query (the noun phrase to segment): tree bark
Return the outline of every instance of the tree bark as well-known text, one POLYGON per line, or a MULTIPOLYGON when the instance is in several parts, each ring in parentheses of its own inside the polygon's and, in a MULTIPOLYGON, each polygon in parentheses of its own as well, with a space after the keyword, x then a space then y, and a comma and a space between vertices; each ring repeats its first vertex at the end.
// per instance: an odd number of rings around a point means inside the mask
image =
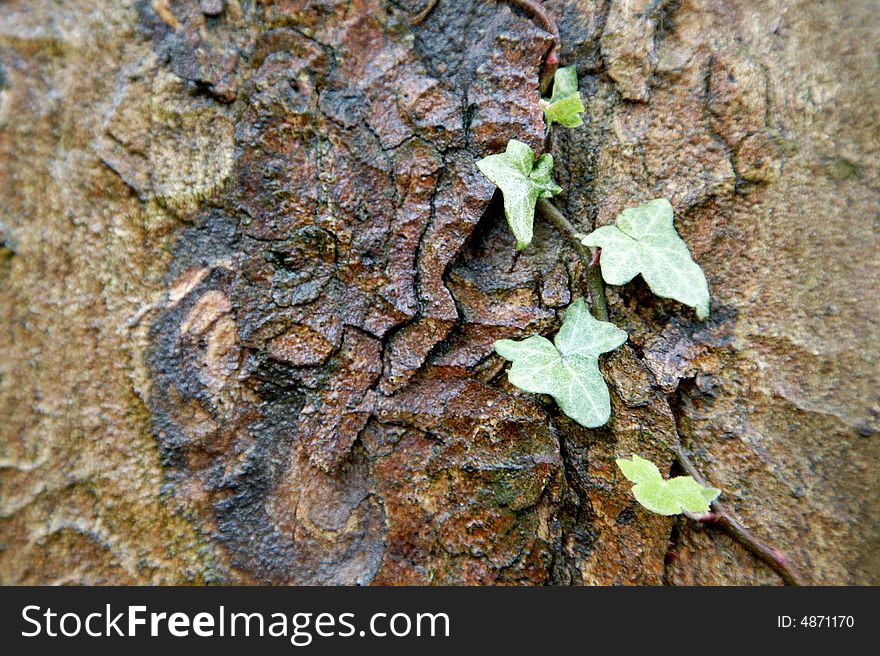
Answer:
POLYGON ((613 457, 639 453, 672 472, 679 441, 742 524, 783 553, 806 581, 819 584, 880 584, 880 493, 878 489, 878 205, 880 137, 877 2, 548 0, 543 5, 559 25, 561 64, 578 66, 586 125, 545 135, 537 88, 542 62, 555 40, 515 2, 440 0, 428 14, 424 0, 4 1, 0 8, 0 583, 543 584, 779 584, 777 574, 723 534, 691 521, 650 515, 635 503, 613 457), (601 363, 612 394, 612 420, 597 431, 576 426, 550 402, 510 387, 492 341, 555 332, 568 302, 585 295, 577 253, 538 215, 534 244, 518 255, 493 188, 474 164, 515 138, 553 154, 561 208, 581 232, 611 222, 620 210, 660 196, 671 199, 677 229, 708 276, 712 316, 700 323, 686 307, 653 297, 641 281, 606 291, 611 320, 629 332, 629 342, 601 363))

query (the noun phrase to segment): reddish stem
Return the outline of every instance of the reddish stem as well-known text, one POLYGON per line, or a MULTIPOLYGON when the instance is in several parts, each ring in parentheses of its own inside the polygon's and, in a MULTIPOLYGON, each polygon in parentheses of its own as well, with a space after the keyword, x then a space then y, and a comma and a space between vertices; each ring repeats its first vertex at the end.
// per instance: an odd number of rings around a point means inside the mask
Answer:
MULTIPOLYGON (((773 569, 787 585, 803 585, 802 581, 779 550, 762 542, 752 535, 717 499, 711 504, 714 511, 701 516, 691 516, 691 518, 724 531, 756 557, 773 569)), ((588 287, 590 291, 594 314, 601 320, 609 320, 605 303, 603 283, 599 269, 599 248, 589 253, 577 237, 577 233, 567 219, 549 200, 538 200, 538 207, 546 217, 574 247, 586 268, 588 287)), ((554 44, 544 59, 540 80, 540 90, 542 94, 548 89, 559 63, 560 36, 556 23, 538 0, 505 0, 510 4, 528 12, 554 39, 554 44)), ((705 482, 678 440, 676 446, 677 458, 684 471, 705 486, 705 482)))
POLYGON ((418 25, 424 21, 433 10, 436 6, 439 0, 428 0, 427 4, 422 10, 410 19, 411 25, 418 25))
POLYGON ((546 92, 550 85, 560 62, 559 58, 560 36, 558 28, 554 20, 539 0, 504 0, 511 5, 521 9, 526 12, 546 31, 551 34, 554 40, 553 46, 545 56, 539 79, 539 88, 542 95, 546 92))
MULTIPOLYGON (((542 94, 546 92, 552 81, 560 62, 558 53, 560 41, 559 31, 555 21, 543 6, 539 0, 496 0, 503 1, 526 12, 546 31, 552 35, 554 42, 551 48, 544 58, 539 78, 539 89, 542 94)), ((437 5, 439 0, 429 0, 424 8, 410 18, 410 23, 417 26, 424 21, 437 5)))
MULTIPOLYGON (((782 553, 776 548, 763 543, 754 536, 729 512, 725 506, 716 500, 711 504, 714 511, 705 515, 693 518, 705 524, 710 525, 725 532, 756 557, 766 564, 778 574, 787 585, 798 586, 803 585, 803 581, 791 567, 782 553)), ((681 444, 676 443, 676 455, 680 465, 684 471, 702 485, 707 486, 706 482, 688 456, 681 444)))

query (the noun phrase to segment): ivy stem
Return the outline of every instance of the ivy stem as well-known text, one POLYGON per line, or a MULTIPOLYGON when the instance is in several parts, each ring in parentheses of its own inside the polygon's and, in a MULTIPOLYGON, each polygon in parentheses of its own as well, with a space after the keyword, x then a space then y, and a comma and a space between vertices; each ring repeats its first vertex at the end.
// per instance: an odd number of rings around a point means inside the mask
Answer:
POLYGON ((433 10, 437 4, 439 0, 428 0, 426 6, 410 19, 413 25, 418 25, 424 21, 433 10))
POLYGON ((528 13, 545 30, 553 36, 554 42, 544 59, 539 79, 539 90, 543 95, 549 87, 559 63, 560 34, 555 21, 539 0, 501 0, 528 13))
POLYGON ((582 244, 574 227, 561 211, 547 199, 538 199, 537 207, 547 219, 571 245, 578 255, 584 270, 584 277, 591 303, 591 307, 594 317, 602 321, 609 321, 609 316, 605 299, 603 284, 596 250, 592 251, 582 244))
MULTIPOLYGON (((804 584, 779 550, 760 541, 733 516, 724 505, 716 500, 710 505, 713 511, 704 515, 685 514, 691 519, 714 527, 725 532, 748 551, 778 574, 787 585, 799 586, 804 584)), ((536 206, 546 218, 573 247, 582 263, 585 282, 590 296, 593 315, 602 322, 609 320, 599 262, 600 249, 596 248, 591 251, 581 243, 575 228, 560 210, 547 199, 539 199, 536 206)), ((509 4, 528 12, 554 39, 554 44, 544 59, 538 87, 543 95, 549 87, 559 63, 560 35, 556 24, 539 0, 506 0, 509 4)), ((693 463, 682 445, 678 433, 676 433, 676 457, 683 470, 703 486, 708 485, 693 463)), ((422 14, 427 15, 437 2, 433 0, 422 14)))
MULTIPOLYGON (((711 505, 713 512, 703 515, 686 514, 691 519, 716 528, 726 533, 757 558, 766 564, 778 574, 787 585, 798 586, 804 583, 791 567, 782 553, 778 550, 760 541, 733 516, 724 505, 716 500, 711 505)), ((598 260, 598 249, 590 250, 581 243, 576 229, 560 210, 547 199, 538 199, 537 207, 547 219, 571 245, 577 253, 585 272, 585 281, 590 296, 593 313, 596 318, 603 321, 608 321, 608 313, 604 295, 604 288, 598 260)), ((675 446, 677 460, 684 471, 702 485, 708 485, 691 460, 678 439, 675 446)))
MULTIPOLYGON (((539 0, 496 0, 500 2, 505 2, 526 12, 546 31, 552 36, 554 41, 551 48, 544 57, 539 77, 539 89, 542 95, 548 90, 559 64, 559 55, 560 37, 558 28, 555 21, 539 0)), ((410 18, 411 25, 419 25, 430 15, 438 3, 438 0, 427 0, 425 7, 410 18)))
MULTIPOLYGON (((781 577, 785 584, 793 586, 800 586, 804 584, 802 580, 791 567, 782 553, 778 550, 760 541, 733 516, 724 505, 716 500, 711 505, 713 512, 701 516, 688 513, 690 518, 705 524, 711 525, 725 532, 757 558, 766 564, 781 577)), ((676 457, 683 470, 703 486, 707 486, 706 482, 690 459, 680 442, 676 441, 676 457)))

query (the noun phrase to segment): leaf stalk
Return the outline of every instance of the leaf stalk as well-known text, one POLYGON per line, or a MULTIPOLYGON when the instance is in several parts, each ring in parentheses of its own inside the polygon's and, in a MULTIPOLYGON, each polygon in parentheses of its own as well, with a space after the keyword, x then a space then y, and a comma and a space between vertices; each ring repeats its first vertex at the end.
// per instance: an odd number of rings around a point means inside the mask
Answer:
MULTIPOLYGON (((716 500, 710 504, 714 512, 701 516, 694 516, 687 514, 690 518, 723 531, 729 535, 754 556, 766 564, 778 574, 787 585, 794 586, 804 585, 803 581, 793 569, 779 550, 760 541, 733 516, 723 504, 716 500)), ((700 484, 705 486, 706 482, 690 459, 679 440, 676 444, 676 457, 683 470, 700 484)))
POLYGON ((538 199, 537 207, 545 217, 573 247, 580 259, 583 270, 584 281, 589 294, 593 316, 601 321, 609 321, 609 317, 598 258, 598 249, 591 251, 581 243, 576 229, 560 210, 551 202, 547 199, 538 199))

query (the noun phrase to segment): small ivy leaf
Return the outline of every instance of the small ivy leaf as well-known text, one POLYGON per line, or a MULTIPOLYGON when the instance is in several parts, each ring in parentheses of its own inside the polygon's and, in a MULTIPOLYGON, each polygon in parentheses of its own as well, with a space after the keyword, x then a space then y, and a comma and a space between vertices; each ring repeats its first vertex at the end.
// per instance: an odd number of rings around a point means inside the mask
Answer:
POLYGON ((578 81, 575 65, 557 69, 554 76, 554 82, 552 94, 549 100, 542 98, 540 104, 544 112, 546 124, 551 126, 554 122, 570 128, 577 127, 584 123, 580 115, 585 111, 578 89, 578 81))
POLYGON ((601 227, 581 239, 585 246, 602 248, 600 263, 602 275, 606 283, 613 285, 623 285, 640 273, 653 292, 659 296, 673 299, 695 308, 698 319, 703 320, 709 315, 709 289, 703 270, 692 259, 686 244, 678 235, 673 225, 673 209, 668 200, 662 198, 653 200, 638 207, 626 209, 618 215, 614 225, 601 227))
POLYGON ((643 507, 652 512, 662 515, 667 516, 679 514, 682 510, 681 506, 678 502, 671 490, 666 484, 666 482, 661 480, 637 484, 633 486, 632 491, 636 499, 643 507))
POLYGON ((721 490, 717 488, 711 487, 702 487, 701 493, 706 502, 710 504, 721 494, 721 490))
POLYGON ((512 340, 499 340, 494 343, 495 352, 513 363, 508 373, 508 378, 511 383, 524 391, 532 393, 551 394, 555 379, 557 375, 556 370, 561 359, 558 351, 550 341, 543 337, 535 335, 519 342, 512 340))
POLYGON ((648 510, 663 515, 674 515, 683 512, 702 514, 709 512, 711 502, 720 495, 720 490, 700 485, 695 479, 689 476, 679 476, 664 481, 655 464, 634 454, 631 460, 617 459, 616 463, 627 479, 635 484, 632 491, 637 501, 648 510))
POLYGON ((613 351, 627 340, 627 333, 610 323, 596 320, 589 311, 583 299, 578 299, 567 308, 563 324, 554 340, 555 345, 563 355, 578 355, 589 358, 596 358, 603 353, 613 351))
POLYGON ((566 311, 564 321, 554 343, 541 336, 532 336, 522 341, 498 340, 493 344, 497 353, 513 363, 507 375, 510 383, 527 392, 551 395, 566 415, 583 426, 593 428, 605 424, 610 417, 610 398, 607 386, 598 367, 599 354, 615 349, 626 340, 627 334, 608 323, 599 321, 590 315, 583 300, 573 302, 566 311))
POLYGON ((705 513, 709 511, 709 504, 720 494, 720 490, 713 488, 706 488, 698 483, 695 479, 689 476, 678 476, 667 481, 666 486, 681 506, 684 511, 695 513, 705 513))
POLYGON ((503 195, 505 215, 509 225, 517 241, 517 250, 522 250, 530 244, 533 236, 533 225, 535 206, 538 199, 550 197, 561 192, 561 188, 552 181, 551 176, 553 161, 551 154, 544 154, 535 161, 533 150, 526 144, 517 140, 511 140, 508 144, 505 152, 485 157, 477 162, 477 166, 484 175, 501 189, 503 195))
POLYGON ((617 459, 616 463, 628 480, 637 484, 660 481, 663 480, 658 468, 653 462, 642 458, 634 454, 631 460, 627 460, 622 458, 617 459))

